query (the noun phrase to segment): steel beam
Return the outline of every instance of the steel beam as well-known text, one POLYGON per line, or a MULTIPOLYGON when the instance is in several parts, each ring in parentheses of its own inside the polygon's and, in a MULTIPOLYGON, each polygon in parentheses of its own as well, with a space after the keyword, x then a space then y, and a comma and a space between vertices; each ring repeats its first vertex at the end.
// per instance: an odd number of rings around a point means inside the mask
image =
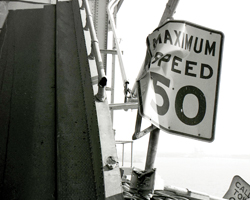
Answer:
POLYGON ((0 37, 2 41, 0 60, 0 165, 0 199, 49 199, 55 199, 55 150, 55 60, 55 6, 45 6, 45 9, 22 10, 10 11, 5 24, 5 27, 0 37))
POLYGON ((95 103, 94 96, 92 88, 90 72, 82 26, 78 1, 75 0, 71 2, 61 2, 57 3, 57 64, 56 70, 57 76, 56 84, 57 92, 56 102, 57 106, 57 187, 58 199, 104 199, 104 188, 100 142, 95 103))

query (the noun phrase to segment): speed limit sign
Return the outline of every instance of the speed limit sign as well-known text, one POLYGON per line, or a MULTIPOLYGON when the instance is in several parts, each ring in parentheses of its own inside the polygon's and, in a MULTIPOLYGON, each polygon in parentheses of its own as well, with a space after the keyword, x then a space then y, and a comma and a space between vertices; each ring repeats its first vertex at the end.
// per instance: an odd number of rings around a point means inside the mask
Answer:
POLYGON ((214 137, 216 113, 218 94, 223 38, 223 33, 187 22, 183 21, 169 21, 158 28, 151 34, 147 37, 148 52, 151 58, 147 66, 148 70, 138 81, 138 90, 140 106, 140 112, 142 116, 150 120, 156 126, 163 130, 206 141, 212 141, 214 137))

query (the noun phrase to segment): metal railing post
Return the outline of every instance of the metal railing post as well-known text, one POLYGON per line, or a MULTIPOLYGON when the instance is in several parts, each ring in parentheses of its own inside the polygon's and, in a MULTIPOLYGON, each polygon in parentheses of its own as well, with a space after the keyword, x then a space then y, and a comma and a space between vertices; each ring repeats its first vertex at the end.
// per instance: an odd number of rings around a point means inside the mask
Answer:
POLYGON ((124 143, 122 143, 122 166, 124 166, 124 143))
POLYGON ((131 142, 131 169, 133 166, 133 142, 131 142))
POLYGON ((129 82, 126 75, 125 71, 124 66, 122 55, 122 54, 119 43, 118 38, 118 34, 117 34, 115 21, 113 16, 113 12, 116 6, 119 2, 119 0, 111 0, 108 5, 107 7, 107 11, 110 22, 111 27, 114 37, 114 38, 116 45, 117 52, 119 64, 122 77, 123 81, 124 90, 125 96, 126 98, 126 94, 128 90, 127 84, 128 86, 129 82))
POLYGON ((96 94, 96 98, 100 101, 104 101, 106 97, 105 96, 105 88, 107 84, 107 79, 106 77, 102 59, 100 49, 98 40, 96 34, 94 26, 94 24, 91 12, 89 7, 88 0, 83 0, 82 2, 83 4, 81 8, 84 9, 85 7, 86 15, 86 25, 88 26, 91 38, 91 44, 92 52, 94 55, 97 67, 98 75, 98 93, 96 94))
POLYGON ((133 163, 133 141, 125 141, 119 140, 115 142, 117 143, 115 144, 122 144, 122 166, 123 168, 125 159, 125 155, 124 151, 125 153, 124 149, 125 147, 124 146, 125 144, 130 143, 131 145, 131 157, 130 162, 131 160, 130 165, 132 169, 133 163))

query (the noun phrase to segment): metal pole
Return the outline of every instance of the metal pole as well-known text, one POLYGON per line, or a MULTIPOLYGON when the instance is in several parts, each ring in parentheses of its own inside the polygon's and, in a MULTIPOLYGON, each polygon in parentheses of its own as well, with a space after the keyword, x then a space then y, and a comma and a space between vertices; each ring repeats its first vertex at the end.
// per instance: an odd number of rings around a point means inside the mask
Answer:
POLYGON ((159 135, 160 129, 157 128, 150 132, 150 135, 148 147, 147 157, 146 159, 145 170, 149 170, 153 168, 154 168, 154 164, 156 156, 158 144, 159 135))
POLYGON ((131 169, 133 166, 133 140, 131 143, 131 169))
MULTIPOLYGON (((180 0, 169 0, 168 3, 167 3, 164 11, 158 26, 160 26, 169 19, 173 19, 173 14, 174 14, 178 4, 180 0)), ((147 70, 147 65, 151 58, 147 50, 146 55, 144 61, 138 74, 136 80, 139 80, 142 76, 142 75, 146 73, 148 69, 147 70)), ((138 95, 136 93, 137 83, 135 82, 132 88, 131 94, 135 97, 138 95)))
MULTIPOLYGON (((145 170, 149 170, 153 168, 154 166, 155 159, 157 150, 158 144, 159 133, 160 129, 156 129, 150 132, 150 135, 148 148, 147 157, 146 161, 145 170)), ((159 26, 163 24, 166 20, 171 19, 175 11, 178 4, 179 0, 169 0, 167 4, 161 19, 159 25, 159 26)), ((145 66, 143 65, 147 64, 148 59, 150 59, 150 58, 147 52, 141 71, 140 69, 140 74, 145 73, 145 66)))
POLYGON ((122 143, 122 166, 124 166, 124 143, 122 143))
POLYGON ((159 26, 161 25, 169 19, 173 19, 173 15, 174 15, 176 9, 179 2, 179 0, 169 0, 165 8, 164 12, 160 21, 159 26))
POLYGON ((107 10, 108 15, 109 17, 110 23, 114 36, 115 39, 117 52, 118 56, 118 60, 120 65, 120 69, 123 81, 123 82, 124 87, 127 83, 129 83, 128 79, 127 79, 125 71, 123 62, 122 55, 119 44, 119 41, 116 29, 115 22, 113 16, 113 10, 115 7, 119 2, 119 0, 111 0, 108 5, 107 10))
MULTIPOLYGON (((115 103, 114 102, 115 88, 115 66, 116 58, 116 54, 112 54, 112 68, 111 77, 112 75, 111 82, 111 104, 115 103)), ((114 35, 113 38, 113 43, 112 41, 113 50, 116 50, 116 45, 114 35)), ((114 16, 114 23, 116 24, 117 19, 116 17, 117 9, 115 9, 114 16)), ((111 116, 112 122, 113 124, 114 116, 114 112, 115 111, 111 110, 111 116)))
POLYGON ((103 67, 102 57, 100 51, 98 39, 95 31, 93 19, 88 2, 87 0, 83 0, 83 8, 85 8, 86 13, 86 17, 89 30, 91 38, 91 42, 92 42, 91 46, 92 48, 91 52, 93 51, 97 67, 98 75, 98 93, 95 95, 98 100, 103 102, 105 99, 105 88, 107 83, 107 79, 105 74, 104 65, 103 67))

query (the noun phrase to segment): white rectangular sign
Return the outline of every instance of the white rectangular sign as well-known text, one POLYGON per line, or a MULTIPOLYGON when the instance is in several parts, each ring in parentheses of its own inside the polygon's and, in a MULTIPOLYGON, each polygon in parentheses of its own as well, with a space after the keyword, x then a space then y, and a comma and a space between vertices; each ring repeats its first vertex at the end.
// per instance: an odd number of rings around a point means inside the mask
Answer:
POLYGON ((214 139, 214 135, 216 111, 219 82, 221 57, 222 53, 223 33, 183 21, 169 21, 158 28, 151 34, 147 37, 148 52, 151 58, 147 64, 148 70, 138 81, 138 89, 140 105, 140 111, 141 115, 151 120, 153 124, 163 130, 172 132, 190 137, 194 137, 202 140, 211 141, 214 139))

